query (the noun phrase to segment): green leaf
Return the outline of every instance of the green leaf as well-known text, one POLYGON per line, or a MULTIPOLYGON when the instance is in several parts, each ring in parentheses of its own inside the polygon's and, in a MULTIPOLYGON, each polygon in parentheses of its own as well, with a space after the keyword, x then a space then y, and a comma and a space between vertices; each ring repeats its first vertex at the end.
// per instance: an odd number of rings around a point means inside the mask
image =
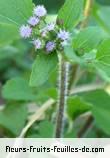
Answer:
POLYGON ((78 116, 83 113, 91 109, 91 105, 81 98, 82 97, 76 96, 72 96, 74 97, 70 97, 68 100, 67 105, 68 105, 67 110, 69 117, 73 120, 78 116))
POLYGON ((63 6, 60 10, 58 14, 58 20, 63 20, 65 28, 67 29, 71 29, 77 25, 81 19, 81 17, 83 10, 83 0, 66 0, 66 1, 63 6))
POLYGON ((110 6, 105 6, 97 5, 97 2, 96 5, 95 3, 96 7, 94 7, 94 10, 93 15, 96 21, 106 32, 110 34, 110 20, 109 22, 110 15, 109 17, 110 13, 110 6))
POLYGON ((55 88, 50 88, 45 91, 44 92, 47 96, 52 98, 56 100, 58 95, 57 93, 57 89, 55 88))
POLYGON ((11 100, 19 100, 17 101, 21 100, 24 101, 35 100, 36 98, 36 97, 33 93, 31 88, 29 86, 28 81, 25 80, 21 78, 15 78, 13 79, 12 79, 8 81, 7 82, 4 86, 2 92, 3 98, 11 100))
POLYGON ((105 91, 101 90, 94 90, 96 91, 92 91, 90 92, 84 93, 80 96, 84 97, 82 98, 93 105, 91 110, 92 110, 93 115, 95 119, 95 121, 98 127, 102 129, 105 133, 110 134, 110 95, 108 95, 105 91))
POLYGON ((18 27, 22 26, 21 25, 26 23, 28 19, 32 14, 33 4, 32 5, 32 0, 0 0, 0 46, 2 46, 6 44, 8 44, 14 40, 14 39, 18 39, 20 37, 19 35, 19 31, 18 27))
POLYGON ((110 81, 110 39, 107 39, 103 41, 98 48, 97 54, 96 57, 96 63, 95 61, 94 65, 101 76, 108 81, 110 81))
POLYGON ((78 34, 74 35, 73 34, 73 38, 72 43, 64 48, 64 54, 67 59, 68 60, 73 63, 79 63, 81 65, 85 65, 85 66, 94 61, 96 57, 96 49, 100 43, 104 38, 105 36, 106 38, 106 35, 102 30, 97 27, 89 27, 87 28, 86 28, 79 32, 78 34))
POLYGON ((26 22, 28 18, 32 15, 32 11, 33 7, 32 0, 0 0, 0 22, 4 23, 8 23, 13 24, 18 26, 26 22))
POLYGON ((79 64, 82 66, 86 66, 87 68, 88 64, 88 63, 92 63, 95 59, 96 57, 96 52, 97 51, 93 50, 88 53, 86 53, 82 56, 78 56, 77 51, 76 51, 69 45, 65 47, 64 50, 64 57, 70 62, 72 63, 70 64, 76 64, 74 63, 79 64))
POLYGON ((96 59, 105 65, 106 65, 110 66, 110 39, 106 39, 108 40, 104 40, 100 45, 98 49, 96 59))
POLYGON ((25 124, 27 117, 27 109, 25 105, 6 105, 4 109, 1 111, 0 112, 0 126, 1 126, 8 130, 15 135, 18 136, 20 133, 25 124))
POLYGON ((55 69, 57 65, 57 56, 56 52, 48 55, 44 54, 43 53, 42 51, 41 54, 39 54, 35 60, 35 61, 33 65, 32 71, 30 79, 30 86, 34 86, 38 87, 36 86, 40 86, 45 82, 46 82, 51 74, 55 69))
POLYGON ((65 47, 64 50, 64 55, 67 60, 69 60, 69 62, 73 63, 77 63, 82 64, 83 62, 79 56, 77 56, 74 50, 71 46, 72 45, 69 45, 65 47))
POLYGON ((19 38, 18 30, 16 26, 9 24, 0 23, 0 47, 7 44, 11 43, 12 41, 19 38))
POLYGON ((34 127, 35 130, 31 129, 30 133, 28 133, 28 138, 53 138, 54 130, 54 125, 50 122, 47 120, 43 120, 45 121, 41 121, 38 125, 37 123, 34 127))
POLYGON ((96 68, 96 74, 98 71, 98 73, 102 79, 103 79, 108 82, 110 82, 110 67, 106 65, 104 65, 104 64, 97 61, 97 62, 94 63, 94 67, 96 68))
POLYGON ((72 130, 68 132, 67 130, 67 133, 64 134, 64 138, 77 138, 77 133, 73 128, 72 130))
POLYGON ((74 49, 80 52, 79 53, 83 52, 82 53, 82 54, 90 52, 91 50, 96 48, 101 41, 102 40, 104 39, 105 35, 104 33, 100 28, 96 27, 90 27, 86 28, 77 34, 76 36, 73 40, 72 44, 74 49))
POLYGON ((12 46, 6 46, 1 48, 0 49, 0 60, 9 59, 13 57, 13 56, 17 56, 15 55, 18 54, 18 49, 12 46))
POLYGON ((44 120, 46 121, 41 122, 39 126, 39 137, 42 138, 52 138, 53 136, 54 130, 54 126, 51 122, 44 120))

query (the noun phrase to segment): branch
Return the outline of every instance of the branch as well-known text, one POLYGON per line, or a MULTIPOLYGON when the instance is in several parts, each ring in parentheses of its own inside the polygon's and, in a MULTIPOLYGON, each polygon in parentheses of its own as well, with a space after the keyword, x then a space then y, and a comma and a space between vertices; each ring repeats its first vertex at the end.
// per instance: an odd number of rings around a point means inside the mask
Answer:
POLYGON ((19 137, 19 138, 23 138, 31 126, 42 116, 49 107, 51 107, 51 105, 52 105, 56 102, 52 99, 50 99, 44 103, 41 108, 36 111, 32 116, 30 120, 27 124, 23 129, 19 137))
POLYGON ((79 93, 86 92, 98 89, 104 89, 105 87, 105 83, 99 83, 101 84, 95 83, 93 84, 87 84, 80 86, 78 86, 72 90, 71 90, 70 94, 75 94, 79 93))

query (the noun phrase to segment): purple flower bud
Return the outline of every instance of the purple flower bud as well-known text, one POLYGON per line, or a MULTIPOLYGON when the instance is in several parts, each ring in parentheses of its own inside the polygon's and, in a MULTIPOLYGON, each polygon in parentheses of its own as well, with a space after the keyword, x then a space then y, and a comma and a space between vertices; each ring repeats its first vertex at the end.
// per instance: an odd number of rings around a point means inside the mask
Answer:
POLYGON ((34 8, 34 14, 39 17, 42 17, 46 15, 47 13, 47 12, 44 6, 42 5, 38 5, 38 6, 34 8))
POLYGON ((70 36, 70 33, 64 30, 60 30, 57 36, 58 38, 64 41, 64 40, 68 40, 70 36))
POLYGON ((55 23, 49 23, 46 28, 48 31, 53 31, 55 27, 55 23))
POLYGON ((22 25, 20 28, 20 34, 22 38, 29 38, 31 36, 32 32, 32 28, 30 26, 26 25, 22 25))
POLYGON ((51 52, 55 49, 56 45, 55 42, 51 41, 47 42, 46 46, 46 50, 47 52, 51 52))
POLYGON ((42 28, 44 29, 40 30, 41 34, 42 37, 46 37, 47 33, 48 33, 46 28, 42 28))
POLYGON ((41 49, 42 45, 42 43, 40 39, 35 39, 33 42, 33 43, 35 47, 35 49, 41 49))
POLYGON ((39 22, 40 21, 39 18, 38 18, 34 16, 32 17, 30 17, 30 19, 28 21, 29 24, 33 26, 37 25, 39 22))
POLYGON ((42 37, 46 37, 47 33, 47 31, 44 31, 41 33, 42 37))

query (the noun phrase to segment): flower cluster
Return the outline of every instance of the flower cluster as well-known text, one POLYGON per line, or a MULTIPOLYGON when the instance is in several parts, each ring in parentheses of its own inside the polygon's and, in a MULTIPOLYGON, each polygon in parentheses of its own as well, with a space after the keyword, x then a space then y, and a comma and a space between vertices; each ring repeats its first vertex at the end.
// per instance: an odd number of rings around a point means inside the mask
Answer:
POLYGON ((65 45, 67 44, 70 37, 70 33, 64 29, 59 28, 59 27, 55 22, 47 23, 46 20, 47 11, 43 5, 39 5, 35 7, 33 11, 33 16, 31 16, 28 20, 26 25, 22 25, 20 28, 20 36, 25 39, 30 38, 30 39, 36 50, 44 49, 47 54, 51 53, 52 52, 57 49, 58 50, 62 50, 65 45))

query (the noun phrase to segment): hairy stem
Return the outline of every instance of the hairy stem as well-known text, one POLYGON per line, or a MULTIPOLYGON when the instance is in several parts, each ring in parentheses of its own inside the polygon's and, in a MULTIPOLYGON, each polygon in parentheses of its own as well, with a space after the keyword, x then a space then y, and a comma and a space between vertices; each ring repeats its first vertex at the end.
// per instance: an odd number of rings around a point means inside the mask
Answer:
MULTIPOLYGON (((62 56, 60 56, 59 65, 59 93, 58 108, 57 116, 56 125, 55 137, 57 138, 61 138, 63 133, 64 127, 64 115, 66 106, 66 102, 68 93, 68 75, 69 67, 68 63, 65 62, 62 56)), ((87 0, 86 5, 84 12, 85 19, 82 23, 80 27, 81 28, 82 28, 86 27, 88 20, 88 18, 90 14, 92 3, 93 0, 87 0)), ((72 83, 71 83, 69 87, 69 91, 71 89, 72 83)), ((75 74, 77 70, 77 69, 76 67, 75 74)))
POLYGON ((57 138, 61 138, 63 136, 64 122, 64 115, 66 106, 68 91, 68 76, 69 64, 66 62, 65 61, 63 57, 61 55, 59 58, 59 84, 58 82, 59 90, 59 94, 58 105, 58 109, 56 123, 56 129, 55 133, 56 131, 55 136, 57 138))

